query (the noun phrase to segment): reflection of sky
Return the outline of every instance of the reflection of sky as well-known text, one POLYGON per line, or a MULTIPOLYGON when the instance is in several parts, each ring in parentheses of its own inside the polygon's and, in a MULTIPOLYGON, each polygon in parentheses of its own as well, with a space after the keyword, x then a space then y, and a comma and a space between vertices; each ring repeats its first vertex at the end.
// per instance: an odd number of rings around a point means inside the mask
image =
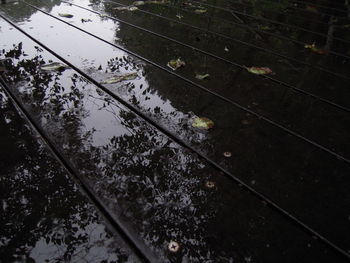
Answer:
MULTIPOLYGON (((35 12, 29 19, 31 21, 25 21, 20 24, 23 29, 41 41, 55 51, 60 50, 60 54, 64 52, 63 55, 69 57, 69 61, 74 64, 78 64, 80 66, 82 62, 85 67, 103 64, 110 59, 110 54, 103 52, 96 46, 94 41, 83 41, 82 33, 78 30, 72 31, 67 29, 67 25, 54 19, 50 19, 48 24, 48 16, 40 12, 35 12), (40 32, 36 30, 40 28, 40 32), (66 32, 63 34, 58 32, 66 32), (76 43, 83 43, 83 45, 79 44, 76 43)), ((109 20, 102 20, 99 24, 99 30, 103 36, 107 33, 105 24, 110 24, 117 27, 117 23, 112 22, 109 20)), ((126 53, 114 48, 113 50, 114 56, 122 56, 126 53)), ((57 15, 58 11, 52 11, 53 14, 57 15)))
MULTIPOLYGON (((85 98, 83 99, 84 105, 84 110, 88 110, 88 114, 81 115, 81 120, 84 126, 84 130, 90 130, 97 127, 97 129, 93 135, 93 145, 98 146, 105 144, 108 139, 114 136, 119 136, 129 132, 125 129, 121 128, 117 130, 110 128, 115 125, 106 125, 111 122, 111 123, 120 122, 118 118, 119 114, 116 107, 110 109, 115 112, 108 112, 104 110, 96 110, 103 106, 103 101, 94 99, 94 97, 100 97, 96 92, 95 86, 90 85, 90 88, 86 87, 85 90, 79 89, 85 94, 85 98)), ((0 26, 2 29, 2 34, 8 36, 2 39, 0 47, 6 50, 12 49, 12 44, 23 42, 23 35, 20 34, 4 21, 0 21, 0 26)), ((28 45, 24 43, 25 53, 27 54, 26 59, 30 59, 38 54, 43 55, 46 62, 50 60, 57 61, 55 57, 46 52, 45 53, 37 52, 33 45, 28 45)), ((72 85, 71 79, 70 79, 73 73, 71 70, 66 70, 57 82, 66 89, 65 92, 55 92, 55 95, 62 95, 70 90, 67 88, 72 85)), ((74 105, 70 104, 71 105, 64 105, 66 110, 74 110, 74 105)), ((48 104, 51 96, 48 88, 47 100, 48 104)), ((48 124, 46 119, 42 119, 43 124, 48 124)), ((25 91, 25 87, 21 87, 21 91, 25 91)), ((86 83, 80 83, 82 86, 86 83)))
MULTIPOLYGON (((96 68, 100 65, 105 68, 106 64, 111 58, 128 56, 128 54, 118 49, 103 43, 93 38, 54 19, 49 18, 50 24, 46 22, 48 17, 40 12, 36 12, 30 17, 30 21, 26 21, 21 23, 23 29, 36 37, 45 44, 77 66, 84 69, 98 80, 111 76, 96 72, 96 68), (84 43, 83 47, 75 44, 77 43, 84 43), (65 34, 59 33, 60 32, 65 32, 65 34), (55 34, 51 34, 54 30, 55 34)), ((60 6, 54 6, 50 13, 56 16, 60 13, 66 13, 73 14, 74 18, 61 18, 104 39, 109 42, 124 46, 119 40, 117 33, 119 30, 119 22, 106 18, 101 17, 98 15, 79 8, 62 3, 60 6), (94 22, 81 23, 81 18, 90 19, 94 22)), ((131 82, 136 86, 131 92, 118 88, 119 84, 107 87, 112 91, 125 99, 129 99, 134 94, 140 103, 140 107, 144 109, 159 107, 164 114, 167 115, 167 119, 174 118, 176 119, 171 121, 175 123, 180 119, 186 118, 184 113, 175 108, 171 105, 171 101, 162 99, 153 87, 152 93, 148 92, 145 96, 141 93, 150 87, 146 77, 139 74, 139 78, 131 82), (169 113, 176 113, 176 117, 170 117, 169 113), (142 89, 137 88, 142 84, 142 89)), ((91 8, 88 1, 75 1, 75 3, 91 8)), ((141 61, 136 63, 140 66, 139 72, 142 71, 143 66, 141 61)), ((120 68, 121 73, 125 72, 125 69, 120 68)), ((160 119, 157 121, 166 121, 160 119)))

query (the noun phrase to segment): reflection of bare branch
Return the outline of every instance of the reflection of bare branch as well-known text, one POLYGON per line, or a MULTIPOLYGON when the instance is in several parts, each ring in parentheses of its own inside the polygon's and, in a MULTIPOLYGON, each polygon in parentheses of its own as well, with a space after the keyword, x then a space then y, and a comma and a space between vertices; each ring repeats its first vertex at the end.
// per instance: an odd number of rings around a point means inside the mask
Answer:
MULTIPOLYGON (((100 100, 106 102, 103 98, 99 98, 92 96, 94 95, 89 94, 89 97, 91 97, 95 99, 92 101, 91 102, 95 105, 99 107, 98 109, 101 110, 103 109, 108 112, 112 114, 112 115, 116 120, 118 122, 121 124, 125 123, 124 122, 119 116, 120 115, 116 113, 114 109, 111 105, 115 106, 121 109, 120 106, 114 103, 112 102, 114 101, 108 101, 108 102, 110 109, 107 109, 107 106, 101 106, 94 101, 96 100, 100 100)), ((130 127, 125 126, 125 128, 130 132, 128 133, 133 134, 135 133, 128 128, 130 127)))
MULTIPOLYGON (((233 11, 230 11, 231 15, 242 24, 246 24, 243 20, 238 17, 233 11)), ((263 39, 261 35, 256 31, 253 29, 249 27, 246 28, 250 31, 260 39, 263 39)))

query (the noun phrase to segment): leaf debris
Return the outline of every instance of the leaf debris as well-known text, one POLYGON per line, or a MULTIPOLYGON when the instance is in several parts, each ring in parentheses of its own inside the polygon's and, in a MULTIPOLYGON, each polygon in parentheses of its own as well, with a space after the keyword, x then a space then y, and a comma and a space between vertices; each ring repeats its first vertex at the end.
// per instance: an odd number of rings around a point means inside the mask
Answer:
POLYGON ((58 62, 50 62, 52 63, 45 64, 40 67, 42 69, 40 70, 47 71, 62 71, 66 69, 71 68, 65 64, 58 62))
POLYGON ((261 75, 272 74, 273 72, 270 68, 266 67, 244 67, 246 68, 248 72, 258 75, 261 75))
POLYGON ((169 61, 167 64, 167 66, 171 68, 173 70, 175 70, 186 65, 186 63, 179 58, 178 59, 174 59, 169 61))
POLYGON ((193 119, 192 125, 195 129, 196 128, 200 129, 209 130, 209 129, 214 127, 214 122, 208 118, 204 117, 197 117, 193 119))
POLYGON ((198 14, 202 14, 207 12, 207 10, 205 9, 198 9, 194 10, 194 13, 198 14))
POLYGON ((72 14, 64 13, 58 13, 59 16, 66 18, 71 18, 74 16, 72 14))
POLYGON ((315 43, 314 43, 311 45, 308 44, 304 45, 304 48, 309 49, 313 52, 319 54, 327 54, 328 52, 327 50, 321 49, 316 47, 315 43))
POLYGON ((145 2, 143 1, 135 1, 135 3, 134 1, 132 5, 135 6, 140 6, 145 4, 145 2))
POLYGON ((120 7, 117 7, 113 9, 121 11, 124 10, 130 11, 134 11, 138 10, 138 7, 134 6, 124 6, 120 7))
POLYGON ((108 79, 101 82, 99 83, 102 84, 112 84, 128 80, 132 80, 136 78, 139 75, 135 72, 131 73, 128 73, 123 75, 115 76, 112 77, 108 79))
POLYGON ((210 75, 209 74, 205 74, 201 75, 202 74, 196 74, 196 76, 195 77, 200 80, 204 80, 210 77, 210 75))

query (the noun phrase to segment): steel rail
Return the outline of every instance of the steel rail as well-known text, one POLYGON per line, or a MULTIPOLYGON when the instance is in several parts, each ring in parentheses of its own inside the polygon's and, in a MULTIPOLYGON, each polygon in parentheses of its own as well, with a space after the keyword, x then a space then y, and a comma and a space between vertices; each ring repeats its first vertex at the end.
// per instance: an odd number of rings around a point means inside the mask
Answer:
MULTIPOLYGON (((300 31, 304 31, 311 34, 322 36, 327 38, 327 34, 317 32, 293 25, 288 24, 281 22, 276 21, 271 19, 263 18, 257 16, 245 14, 241 12, 223 9, 222 11, 225 11, 231 13, 235 13, 244 16, 259 20, 267 21, 267 22, 276 24, 287 27, 293 28, 300 31)), ((164 4, 164 6, 165 6, 181 10, 182 11, 186 11, 192 14, 193 15, 194 13, 182 8, 172 5, 164 4)), ((350 43, 350 41, 341 38, 335 37, 333 37, 333 39, 344 42, 349 43, 350 43)), ((209 5, 210 4, 201 3, 202 5, 215 8, 215 6, 209 5)), ((228 22, 232 21, 230 20, 225 19, 222 18, 220 19, 228 22)), ((188 2, 199 3, 192 0, 188 0, 188 2)), ((205 16, 210 17, 209 15, 203 14, 205 16)), ((218 8, 216 9, 221 9, 219 8, 218 8)))
MULTIPOLYGON (((222 172, 226 176, 252 195, 265 202, 269 206, 295 224, 307 233, 308 233, 317 238, 323 243, 346 258, 350 260, 350 254, 332 242, 312 228, 310 227, 301 220, 281 207, 271 199, 265 195, 257 191, 249 185, 215 162, 185 142, 184 142, 171 132, 164 128, 155 121, 121 98, 103 86, 97 81, 62 57, 19 27, 13 22, 2 14, 0 16, 2 18, 23 34, 48 51, 81 75, 86 79, 112 97, 135 114, 146 121, 165 135, 181 146, 188 149, 209 163, 218 170, 222 172)), ((350 164, 350 160, 345 159, 343 160, 350 164)))
MULTIPOLYGON (((237 4, 248 7, 253 7, 252 3, 243 2, 239 2, 236 0, 231 0, 225 3, 226 4, 237 4)), ((323 11, 318 11, 317 14, 328 16, 332 16, 338 18, 346 19, 348 20, 349 18, 345 16, 334 15, 334 14, 322 12, 323 11)), ((287 7, 286 6, 286 10, 290 9, 294 10, 307 12, 307 10, 302 8, 292 5, 287 7)), ((273 2, 265 0, 260 0, 260 2, 273 3, 279 3, 277 2, 273 2)), ((278 14, 286 14, 280 11, 269 11, 278 14)), ((347 15, 347 12, 343 10, 339 10, 337 11, 345 14, 343 15, 347 15)), ((314 21, 315 19, 306 18, 309 20, 314 21)), ((201 0, 197 0, 198 2, 201 0)), ((298 16, 300 15, 295 15, 298 16)), ((323 23, 325 22, 320 22, 323 23)), ((266 10, 268 10, 267 8, 266 10)))
MULTIPOLYGON (((322 5, 315 3, 305 1, 297 0, 292 0, 292 2, 300 3, 301 4, 310 5, 318 7, 327 9, 332 10, 334 10, 340 12, 344 12, 344 11, 340 9, 339 10, 340 6, 345 6, 341 4, 339 4, 339 8, 336 8, 328 6, 322 5)), ((274 1, 266 0, 260 0, 263 1, 268 2, 272 2, 274 1)), ((338 5, 338 3, 334 3, 337 5, 338 5)))
MULTIPOLYGON (((309 43, 305 43, 285 36, 262 30, 258 28, 252 27, 242 23, 234 22, 234 21, 221 18, 217 17, 211 17, 207 15, 203 14, 205 16, 219 21, 223 23, 227 23, 246 28, 252 31, 261 32, 261 33, 270 35, 293 42, 304 45, 307 44, 311 44, 309 43)), ((173 5, 168 5, 164 4, 162 5, 168 8, 177 9, 183 12, 189 13, 189 14, 193 15, 193 12, 190 11, 186 9, 183 9, 173 5)), ((325 38, 329 37, 328 36, 328 35, 321 33, 316 32, 307 30, 302 28, 300 28, 300 30, 313 34, 319 35, 325 38)), ((161 15, 157 14, 144 10, 139 6, 138 11, 144 12, 146 13, 153 14, 156 16, 162 17, 169 20, 176 21, 161 15)), ((349 44, 350 44, 350 40, 340 39, 342 38, 333 37, 335 40, 349 44)), ((119 5, 125 5, 114 1, 106 0, 103 2, 115 3, 119 5)), ((343 54, 338 53, 334 51, 331 51, 334 53, 338 56, 344 56, 343 54)), ((216 32, 212 31, 214 33, 221 34, 216 32)), ((290 26, 287 24, 285 24, 285 26, 290 26)), ((338 26, 334 25, 336 27, 340 27, 342 26, 338 26)), ((347 58, 350 59, 350 57, 345 56, 347 58)), ((231 37, 227 36, 225 36, 229 38, 231 37)), ((201 29, 204 30, 206 29, 201 29)))
MULTIPOLYGON (((239 64, 227 59, 218 56, 214 54, 197 48, 187 44, 146 29, 143 28, 130 23, 120 19, 108 16, 108 18, 138 29, 156 36, 173 42, 188 48, 195 51, 206 55, 229 64, 233 66, 238 67, 242 69, 246 69, 245 66, 239 64)), ((269 76, 258 76, 267 79, 280 85, 282 85, 288 88, 300 93, 311 97, 322 102, 342 110, 345 111, 350 112, 350 108, 340 105, 334 102, 304 90, 296 87, 285 82, 274 78, 269 76)), ((75 6, 96 14, 100 15, 102 14, 98 12, 63 0, 61 2, 67 3, 67 4, 75 6)), ((340 77, 349 79, 342 75, 339 75, 340 77)), ((284 57, 282 54, 283 58, 288 59, 288 57, 284 57)), ((331 72, 327 70, 324 71, 329 73, 331 72)), ((332 73, 331 74, 337 75, 338 74, 332 73)), ((46 13, 50 15, 52 14, 46 13)))
MULTIPOLYGON (((288 13, 286 10, 285 12, 279 11, 270 10, 266 8, 261 7, 260 9, 267 13, 275 15, 282 15, 291 19, 291 20, 295 19, 302 20, 306 22, 315 23, 325 26, 329 25, 328 24, 328 23, 307 17, 304 16, 297 13, 288 13)), ((218 5, 212 5, 218 8, 225 9, 228 11, 235 11, 233 4, 238 4, 243 6, 243 8, 254 8, 254 6, 243 3, 235 2, 229 2, 231 3, 226 3, 218 5)), ((334 15, 322 13, 318 13, 318 14, 326 16, 332 16, 337 18, 348 19, 350 19, 346 17, 342 17, 334 15)), ((192 2, 195 2, 199 4, 200 4, 204 3, 199 0, 195 0, 192 2)), ((307 11, 303 9, 299 9, 299 11, 303 11, 305 12, 307 11)), ((266 18, 266 15, 261 15, 262 18, 266 18)), ((245 13, 243 14, 251 15, 251 14, 243 12, 245 13)), ((244 11, 240 11, 238 12, 242 12, 244 11)), ((291 10, 290 7, 289 10, 291 10)))
MULTIPOLYGON (((107 207, 100 198, 94 195, 93 192, 86 179, 78 173, 70 161, 67 161, 61 152, 56 149, 55 144, 45 133, 44 129, 37 125, 34 119, 20 102, 0 75, 0 88, 2 88, 25 119, 40 136, 40 138, 46 145, 55 158, 65 169, 71 178, 75 179, 78 182, 81 189, 96 207, 107 221, 114 229, 126 242, 132 249, 135 254, 145 262, 158 262, 157 258, 142 244, 134 238, 135 235, 125 228, 123 226, 118 217, 110 213, 107 207)), ((4 17, 0 14, 3 19, 8 22, 4 17)))
POLYGON ((254 111, 235 102, 225 97, 214 91, 212 91, 199 84, 188 79, 180 75, 175 72, 160 65, 150 60, 123 47, 110 42, 87 31, 69 23, 44 11, 39 8, 33 7, 39 11, 59 21, 97 39, 105 43, 121 50, 148 63, 161 70, 166 72, 171 75, 175 76, 180 79, 207 93, 212 95, 232 105, 241 110, 251 114, 256 117, 278 128, 283 130, 291 135, 296 137, 334 156, 339 159, 344 161, 350 164, 350 159, 347 158, 327 148, 312 140, 308 139, 304 136, 287 128, 280 124, 264 116, 259 114, 254 111))
MULTIPOLYGON (((344 79, 350 80, 350 77, 339 74, 322 67, 316 66, 310 63, 296 59, 262 47, 251 44, 247 42, 236 39, 220 33, 202 28, 170 18, 144 10, 139 8, 136 12, 138 11, 157 17, 176 23, 193 28, 194 29, 205 32, 211 34, 216 35, 234 42, 257 49, 264 52, 269 53, 294 62, 299 64, 306 65, 310 67, 344 79)), ((263 33, 272 35, 289 41, 293 41, 301 45, 306 45, 306 43, 300 42, 296 40, 291 39, 275 34, 259 30, 254 30, 263 33)), ((114 17, 116 21, 127 24, 134 27, 139 27, 140 30, 152 32, 154 34, 159 34, 152 31, 136 25, 125 21, 121 19, 114 17)), ((68 1, 63 0, 60 2, 64 2, 71 5, 96 13, 97 11, 72 3, 68 1)), ((122 6, 128 6, 117 2, 105 0, 104 2, 106 2, 122 6)), ((242 26, 241 23, 237 25, 242 26)), ((165 35, 161 35, 162 37, 165 35)))

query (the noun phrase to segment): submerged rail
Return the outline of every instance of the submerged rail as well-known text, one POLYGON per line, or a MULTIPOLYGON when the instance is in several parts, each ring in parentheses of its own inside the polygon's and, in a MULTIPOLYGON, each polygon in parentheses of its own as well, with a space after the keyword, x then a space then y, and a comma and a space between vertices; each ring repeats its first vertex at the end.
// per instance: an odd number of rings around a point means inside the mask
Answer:
MULTIPOLYGON (((131 104, 128 103, 112 92, 107 89, 91 77, 45 45, 18 26, 8 18, 1 14, 0 17, 9 23, 17 30, 22 33, 65 63, 78 73, 97 87, 101 89, 124 106, 146 121, 161 132, 183 147, 188 149, 195 153, 231 179, 236 183, 242 186, 242 188, 261 200, 262 200, 273 209, 281 214, 300 227, 300 228, 318 238, 322 242, 348 259, 350 259, 350 255, 345 251, 310 227, 299 219, 287 211, 263 194, 257 191, 249 185, 238 178, 230 172, 183 141, 171 132, 161 126, 156 122, 144 114, 131 104)), ((129 232, 121 226, 125 234, 148 261, 153 262, 157 262, 153 255, 146 249, 143 248, 143 244, 139 244, 129 232)), ((78 178, 87 190, 91 192, 93 198, 98 202, 100 202, 101 208, 105 208, 107 213, 108 210, 99 199, 95 197, 84 179, 79 176, 78 178)), ((74 170, 58 151, 54 149, 54 144, 45 136, 50 144, 57 153, 57 156, 65 162, 67 166, 74 174, 79 175, 74 170)), ((34 121, 25 110, 13 94, 10 91, 9 95, 19 103, 18 105, 30 119, 32 121, 34 121)), ((36 126, 43 135, 45 135, 44 131, 41 130, 40 127, 36 126)), ((110 214, 109 216, 114 220, 119 220, 110 214)), ((91 35, 90 33, 86 32, 87 34, 91 35)), ((344 160, 348 162, 350 160, 344 160)))
MULTIPOLYGON (((223 96, 216 92, 210 90, 201 85, 178 74, 173 71, 168 69, 163 66, 156 63, 150 60, 123 47, 110 42, 87 31, 69 23, 42 10, 27 3, 27 4, 31 6, 37 10, 55 19, 81 31, 107 44, 117 48, 150 64, 186 82, 202 90, 207 93, 212 95, 230 104, 241 110, 251 114, 256 117, 270 124, 271 125, 283 130, 288 133, 328 153, 332 155, 341 160, 343 160, 350 164, 350 159, 347 158, 329 149, 314 141, 307 138, 299 133, 295 132, 284 126, 258 113, 231 100, 223 96)), ((111 18, 113 17, 107 16, 111 18)))
MULTIPOLYGON (((147 11, 140 9, 138 11, 157 17, 179 24, 204 32, 219 36, 228 40, 236 42, 245 46, 248 46, 261 51, 272 54, 296 63, 302 64, 333 75, 339 77, 350 80, 350 77, 342 75, 321 67, 313 65, 313 64, 293 58, 265 48, 257 46, 253 44, 230 37, 226 35, 209 30, 202 28, 186 23, 157 14, 147 11)), ((112 19, 120 22, 139 29, 144 31, 158 36, 163 38, 167 38, 168 40, 180 42, 169 37, 164 36, 152 31, 136 25, 115 17, 112 19)), ((297 43, 303 46, 307 44, 305 43, 285 37, 275 34, 259 30, 255 30, 255 31, 271 35, 297 43)), ((101 14, 96 11, 64 0, 62 2, 69 4, 97 14, 101 14)), ((106 2, 122 6, 128 6, 123 4, 112 1, 106 0, 106 2)))
MULTIPOLYGON (((40 135, 40 139, 45 142, 49 150, 62 166, 66 170, 70 177, 76 179, 79 183, 82 190, 104 216, 108 222, 115 230, 119 234, 126 240, 128 245, 132 248, 136 255, 145 262, 158 262, 158 260, 149 249, 136 238, 134 234, 130 232, 127 228, 123 227, 123 225, 118 218, 114 215, 110 213, 108 207, 104 204, 102 200, 96 196, 86 180, 81 176, 79 174, 73 166, 64 157, 55 147, 54 142, 46 135, 44 130, 40 126, 36 124, 35 120, 31 117, 29 113, 17 98, 5 82, 0 75, 0 88, 2 88, 14 104, 21 114, 36 132, 40 135)), ((10 22, 0 14, 1 18, 10 23, 10 22)))
MULTIPOLYGON (((228 12, 237 14, 259 20, 266 21, 270 23, 276 24, 287 27, 293 28, 297 30, 306 32, 312 34, 321 36, 326 38, 327 34, 322 33, 310 30, 300 27, 293 25, 288 24, 270 19, 262 18, 257 16, 251 15, 246 14, 238 11, 234 11, 230 10, 228 12)), ((164 5, 168 7, 176 9, 186 12, 191 12, 187 10, 173 5, 164 5)), ((346 43, 350 43, 349 39, 347 40, 341 38, 335 37, 332 39, 339 41, 345 42, 346 43)), ((225 19, 223 18, 219 18, 227 23, 229 23, 233 21, 225 19)), ((204 6, 215 7, 213 6, 208 4, 202 3, 204 6)), ((192 2, 199 3, 192 0, 188 0, 192 2)), ((228 11, 224 9, 223 11, 228 11)), ((208 15, 203 14, 206 16, 208 15)), ((254 29, 256 28, 251 28, 254 29)))
MULTIPOLYGON (((283 12, 279 11, 264 9, 268 12, 271 12, 276 14, 292 16, 298 17, 304 19, 304 20, 313 21, 317 23, 323 24, 327 24, 328 23, 317 21, 318 20, 302 17, 296 14, 287 14, 283 12)), ((344 16, 335 15, 330 13, 326 13, 318 10, 317 14, 323 15, 331 17, 339 18, 347 20, 349 19, 348 17, 344 16)), ((227 5, 232 4, 238 4, 249 8, 254 6, 251 4, 243 1, 243 2, 234 1, 233 1, 226 2, 227 5)), ((293 5, 291 5, 286 7, 286 10, 290 10, 290 9, 294 10, 307 12, 307 10, 302 8, 297 7, 293 5)), ((272 3, 271 1, 261 0, 258 2, 272 3)), ((342 10, 338 10, 338 12, 344 13, 346 16, 346 12, 342 10)), ((219 6, 218 7, 226 8, 230 8, 231 7, 219 6)), ((193 0, 199 3, 203 3, 199 1, 201 0, 193 0)), ((313 3, 312 6, 316 6, 313 3)))

